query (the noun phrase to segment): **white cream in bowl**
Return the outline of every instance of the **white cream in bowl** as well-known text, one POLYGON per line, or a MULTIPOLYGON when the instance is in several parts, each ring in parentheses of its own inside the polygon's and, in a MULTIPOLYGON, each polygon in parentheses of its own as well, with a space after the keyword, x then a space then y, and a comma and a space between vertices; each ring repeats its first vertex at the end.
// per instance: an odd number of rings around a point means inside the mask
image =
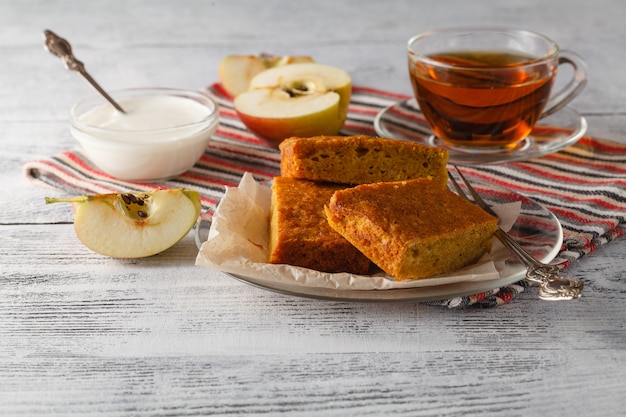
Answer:
POLYGON ((84 100, 71 109, 71 133, 81 145, 87 157, 99 168, 110 175, 119 179, 135 181, 155 181, 176 176, 188 170, 200 159, 218 125, 218 106, 214 101, 199 92, 171 89, 150 88, 123 90, 110 94, 127 113, 122 114, 101 99, 84 100))

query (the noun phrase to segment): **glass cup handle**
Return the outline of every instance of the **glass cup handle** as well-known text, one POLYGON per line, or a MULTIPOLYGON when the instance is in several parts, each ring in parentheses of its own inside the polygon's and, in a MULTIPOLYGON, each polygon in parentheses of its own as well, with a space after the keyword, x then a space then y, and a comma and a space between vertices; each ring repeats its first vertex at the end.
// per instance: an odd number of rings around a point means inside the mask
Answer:
POLYGON ((559 91, 550 98, 540 118, 542 118, 554 113, 564 107, 583 90, 587 82, 587 74, 586 65, 583 59, 574 52, 566 50, 561 50, 559 56, 558 65, 564 64, 568 64, 572 66, 574 70, 573 78, 559 91))

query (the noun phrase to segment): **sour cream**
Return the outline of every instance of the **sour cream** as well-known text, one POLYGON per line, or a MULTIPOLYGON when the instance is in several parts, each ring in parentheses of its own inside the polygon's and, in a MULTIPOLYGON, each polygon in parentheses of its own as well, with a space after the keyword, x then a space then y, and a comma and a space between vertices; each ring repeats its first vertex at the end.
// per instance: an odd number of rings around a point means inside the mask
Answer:
POLYGON ((128 180, 152 181, 171 177, 182 173, 191 168, 202 155, 217 126, 217 105, 209 98, 197 92, 163 89, 134 89, 111 94, 126 112, 121 114, 109 104, 99 99, 78 103, 71 111, 72 122, 71 129, 73 135, 81 144, 86 155, 98 168, 115 177, 128 180))
POLYGON ((167 129, 195 124, 210 116, 211 112, 209 108, 193 100, 184 97, 163 95, 153 95, 149 96, 136 97, 120 100, 118 104, 124 109, 125 113, 120 113, 110 105, 104 104, 89 111, 79 118, 80 122, 97 128, 125 132, 137 132, 145 130, 163 130, 155 135, 153 131, 150 136, 151 140, 174 139, 181 134, 173 135, 167 129))

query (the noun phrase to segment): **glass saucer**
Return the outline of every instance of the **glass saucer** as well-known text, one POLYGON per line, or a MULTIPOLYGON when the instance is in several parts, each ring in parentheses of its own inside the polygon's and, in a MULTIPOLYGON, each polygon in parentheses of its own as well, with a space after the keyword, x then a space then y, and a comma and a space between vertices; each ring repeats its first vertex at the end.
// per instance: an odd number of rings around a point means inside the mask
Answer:
POLYGON ((565 108, 540 120, 527 138, 522 141, 518 147, 508 150, 484 152, 474 152, 446 146, 439 139, 434 136, 415 99, 410 99, 390 105, 378 113, 374 121, 375 130, 379 136, 417 142, 425 145, 441 147, 449 150, 449 163, 470 165, 475 164, 493 164, 524 160, 544 156, 558 151, 577 142, 585 133, 587 129, 586 119, 570 108, 565 108))

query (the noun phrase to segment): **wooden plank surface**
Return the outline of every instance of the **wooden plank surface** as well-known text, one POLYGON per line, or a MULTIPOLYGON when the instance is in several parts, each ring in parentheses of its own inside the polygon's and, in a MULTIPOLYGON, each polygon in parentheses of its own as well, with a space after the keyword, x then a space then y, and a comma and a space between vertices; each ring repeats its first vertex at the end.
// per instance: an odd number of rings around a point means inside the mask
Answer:
POLYGON ((626 409, 626 241, 622 237, 570 266, 568 274, 586 279, 585 297, 575 302, 541 303, 532 289, 510 304, 494 309, 451 310, 416 303, 378 304, 319 301, 284 296, 245 285, 222 274, 193 266, 196 249, 191 235, 171 249, 153 258, 127 261, 104 258, 87 250, 74 235, 69 206, 44 206, 42 197, 62 193, 28 184, 21 170, 25 162, 75 147, 67 126, 69 106, 92 91, 78 76, 65 70, 60 61, 43 50, 43 29, 50 28, 71 41, 76 54, 101 84, 110 89, 152 85, 199 89, 217 80, 217 64, 228 53, 306 54, 350 71, 355 83, 409 95, 410 87, 406 73, 405 42, 411 35, 436 27, 485 24, 522 27, 543 32, 587 59, 590 75, 588 88, 571 105, 587 117, 590 135, 626 143, 626 58, 624 52, 626 3, 617 0, 583 1, 384 1, 186 1, 88 1, 0 1, 0 156, 0 360, 0 416, 191 416, 220 415, 371 416, 388 415, 620 416, 626 409))

